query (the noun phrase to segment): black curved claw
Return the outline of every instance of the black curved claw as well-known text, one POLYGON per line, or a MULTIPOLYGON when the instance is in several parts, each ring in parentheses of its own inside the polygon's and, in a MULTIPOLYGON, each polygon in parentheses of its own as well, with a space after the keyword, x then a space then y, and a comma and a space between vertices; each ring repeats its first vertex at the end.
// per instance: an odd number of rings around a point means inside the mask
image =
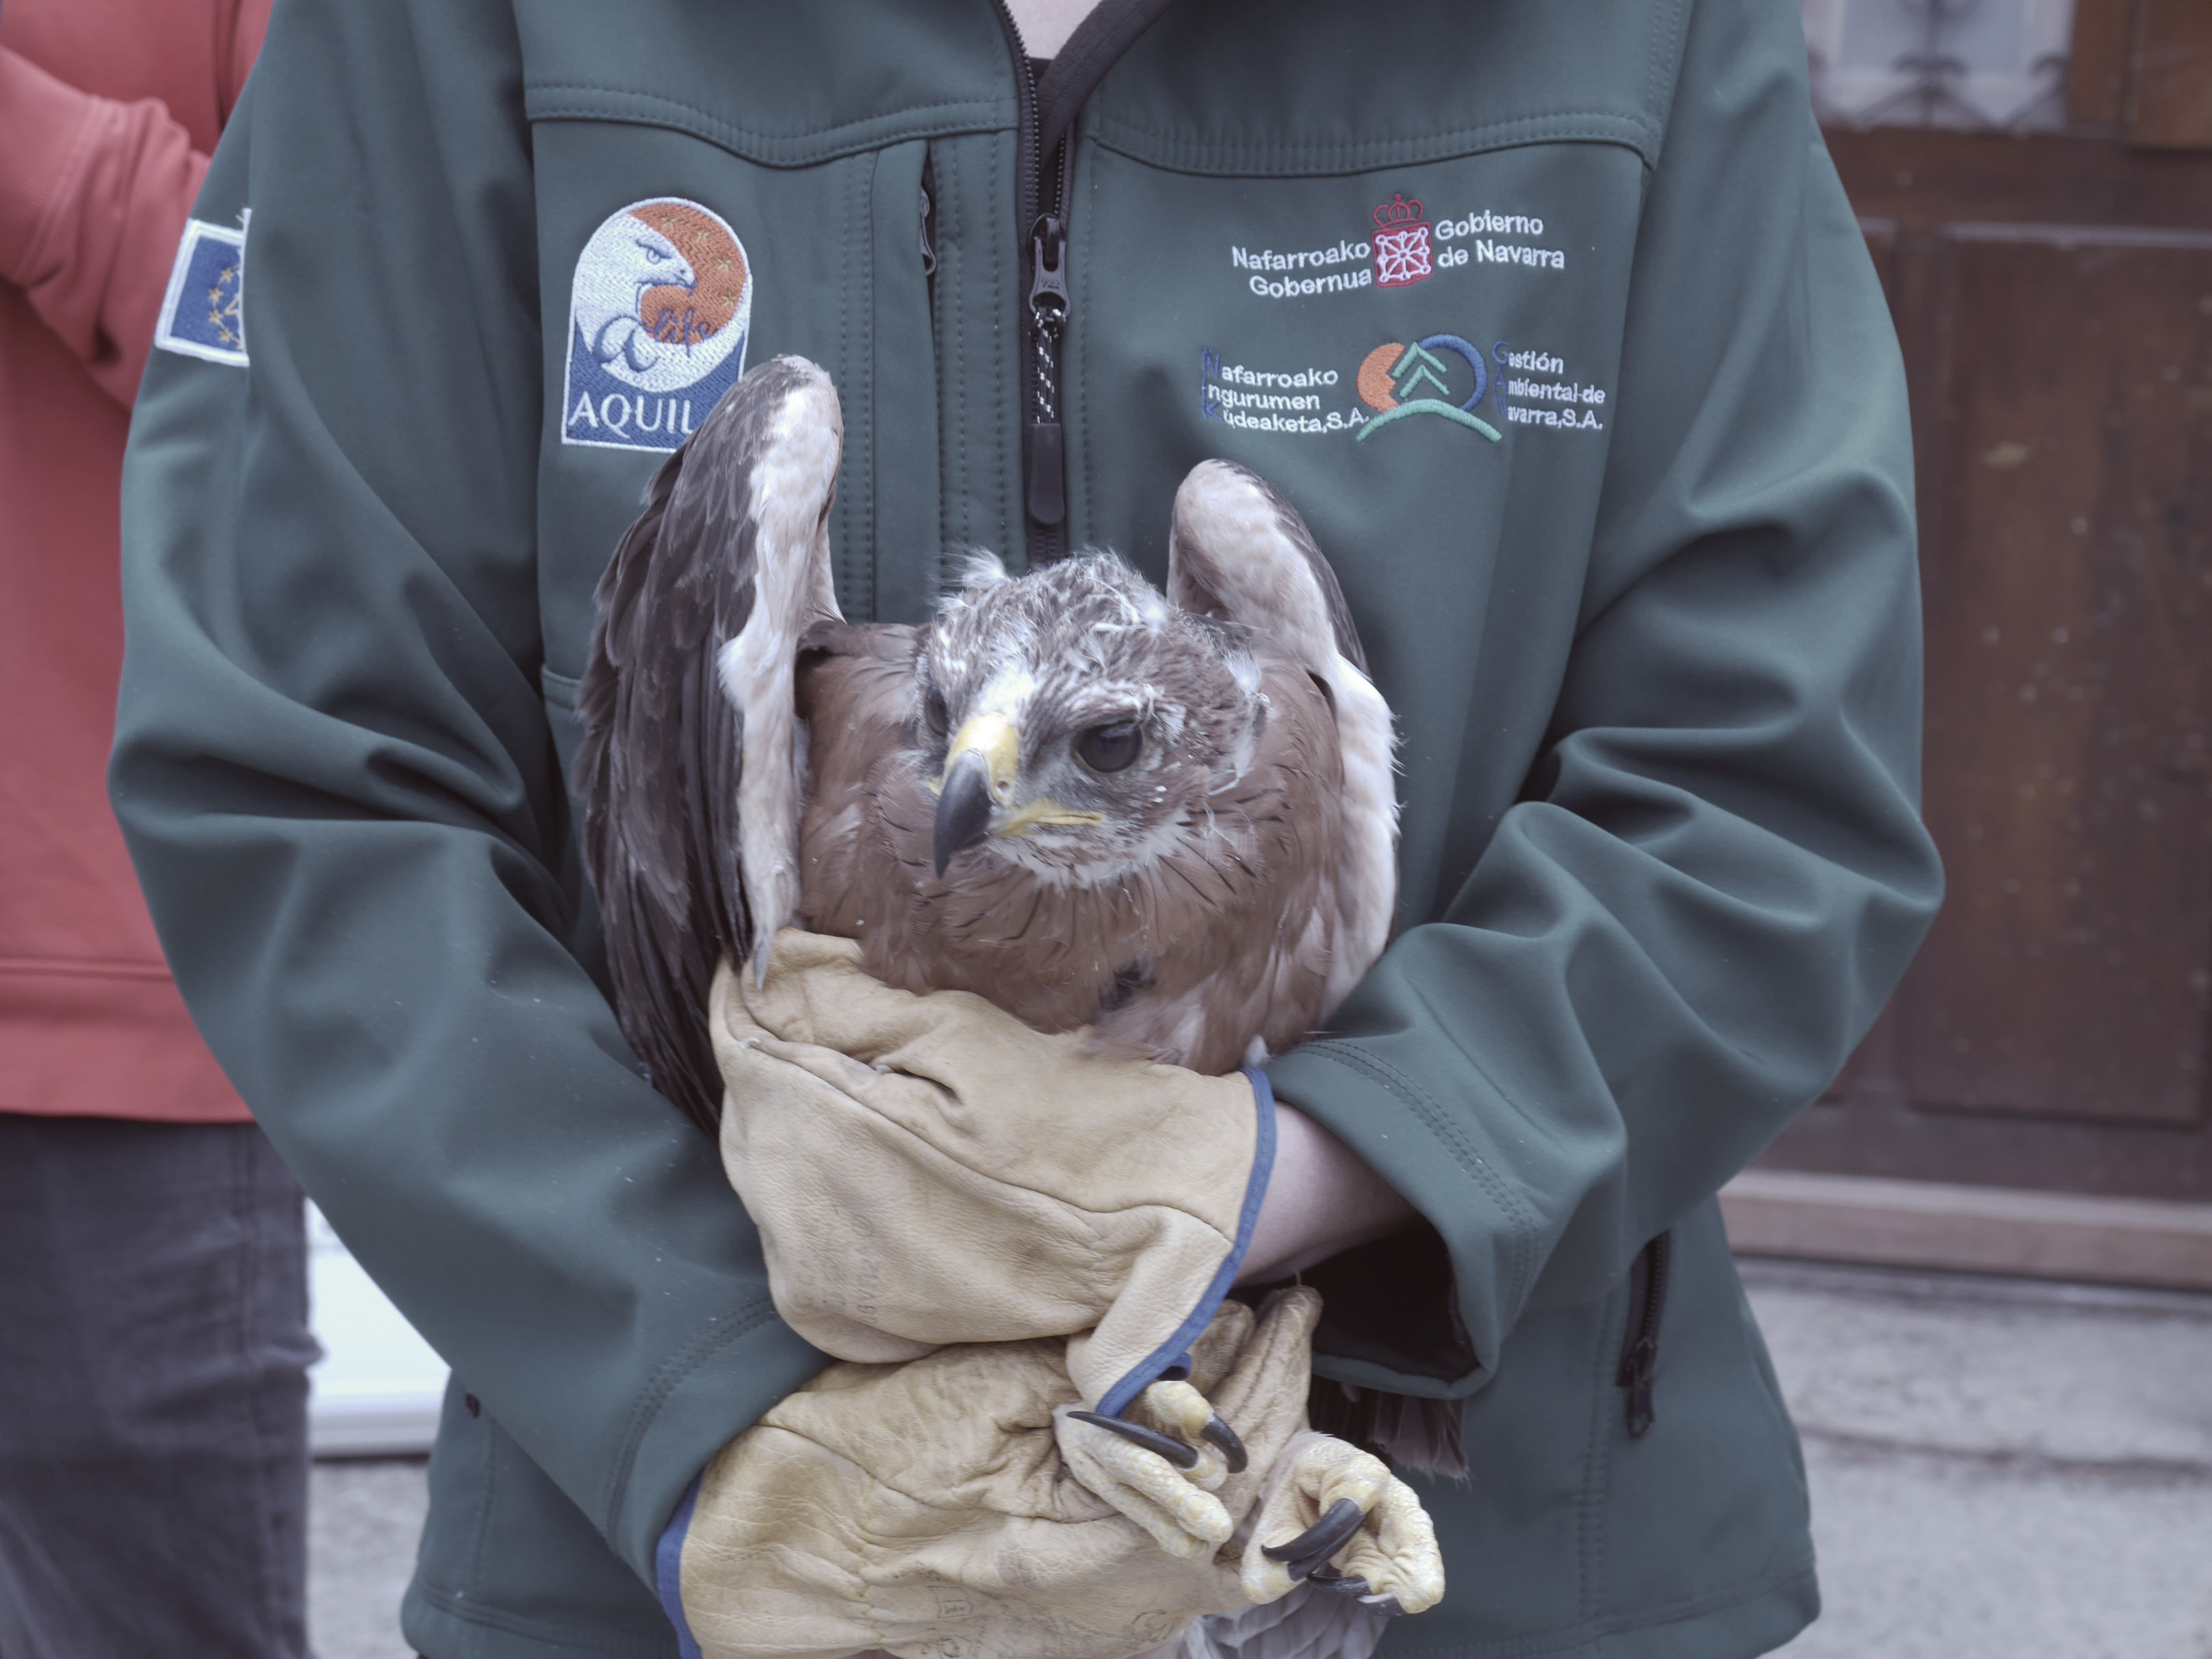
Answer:
POLYGON ((1126 1420, 1086 1411, 1070 1412, 1070 1419, 1098 1426, 1160 1456, 1183 1471, 1194 1468, 1200 1458, 1198 1450, 1188 1444, 1126 1420))
POLYGON ((1282 1545, 1263 1547, 1263 1555, 1285 1565, 1293 1582, 1302 1582, 1321 1567, 1357 1533, 1365 1519, 1364 1512, 1350 1498, 1339 1498, 1313 1526, 1282 1545))
POLYGON ((1211 1416, 1200 1431, 1201 1437, 1216 1447, 1224 1457, 1227 1473, 1233 1474, 1243 1472, 1249 1465, 1249 1455, 1243 1443, 1229 1424, 1217 1413, 1211 1416))

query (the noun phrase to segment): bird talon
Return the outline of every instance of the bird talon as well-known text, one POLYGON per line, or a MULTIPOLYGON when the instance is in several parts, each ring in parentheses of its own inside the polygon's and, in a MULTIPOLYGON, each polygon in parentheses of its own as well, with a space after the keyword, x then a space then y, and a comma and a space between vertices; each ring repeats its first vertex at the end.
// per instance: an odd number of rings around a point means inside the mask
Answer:
POLYGON ((1249 1466, 1249 1454, 1240 1437, 1226 1421, 1217 1413, 1210 1417, 1200 1431, 1201 1437, 1217 1449, 1224 1457, 1228 1474, 1242 1474, 1249 1466))
POLYGON ((1378 1596, 1364 1596, 1361 1598, 1363 1604, 1373 1607, 1387 1618, 1395 1618, 1404 1616, 1404 1610, 1395 1595, 1386 1595, 1378 1596))
POLYGON ((1179 1469, 1188 1471, 1197 1465, 1200 1455, 1197 1449, 1185 1443, 1136 1424, 1085 1410, 1068 1413, 1070 1419, 1101 1428, 1164 1458, 1179 1469))
POLYGON ((1337 1499, 1313 1526, 1281 1545, 1263 1547, 1263 1556, 1285 1566, 1294 1582, 1302 1582, 1346 1545, 1364 1523, 1365 1512, 1349 1498, 1337 1499))

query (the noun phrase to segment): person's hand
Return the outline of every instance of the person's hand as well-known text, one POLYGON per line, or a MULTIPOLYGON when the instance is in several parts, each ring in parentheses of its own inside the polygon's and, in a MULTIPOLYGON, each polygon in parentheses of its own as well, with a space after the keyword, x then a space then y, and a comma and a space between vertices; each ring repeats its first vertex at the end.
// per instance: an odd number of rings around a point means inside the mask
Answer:
POLYGON ((1190 1382, 1155 1382, 1117 1421, 1062 1407, 1055 1413, 1060 1451, 1075 1478, 1146 1530, 1168 1553, 1190 1561, 1209 1559, 1234 1539, 1241 1589, 1254 1604, 1273 1603, 1308 1581, 1391 1615, 1422 1612, 1442 1598, 1445 1579, 1433 1524, 1417 1496, 1378 1458, 1347 1443, 1304 1428, 1304 1389, 1310 1372, 1310 1336, 1322 1304, 1317 1292, 1301 1287, 1271 1295, 1256 1338, 1249 1314, 1238 1303, 1227 1304, 1192 1352, 1190 1382), (1232 1455, 1205 1437, 1215 1411, 1252 1427, 1261 1446, 1283 1445, 1272 1462, 1232 1455), (1294 1418, 1298 1430, 1284 1439, 1283 1427, 1294 1418))
POLYGON ((1382 1460, 1342 1440, 1308 1430, 1295 1436, 1279 1455, 1263 1486, 1241 1563, 1240 1584, 1255 1604, 1274 1601, 1309 1581, 1396 1613, 1418 1613, 1440 1601, 1445 1587, 1442 1558, 1432 1522, 1413 1489, 1395 1477, 1382 1460))
POLYGON ((726 965, 715 981, 709 1012, 715 1050, 727 1087, 720 1139, 726 1170, 762 1234, 777 1310, 801 1335, 838 1358, 871 1363, 911 1358, 945 1344, 1069 1337, 1067 1367, 1085 1402, 1114 1416, 1152 1382, 1176 1371, 1233 1282, 1267 1182, 1275 1113, 1256 1073, 1224 1078, 1096 1053, 1080 1034, 1046 1036, 965 992, 911 995, 869 977, 853 942, 788 930, 777 936, 763 985, 726 965))
MULTIPOLYGON (((1055 1413, 1075 1402, 1060 1340, 948 1347, 903 1365, 836 1364, 771 1410, 709 1464, 686 1520, 672 1530, 677 1609, 706 1659, 826 1659, 878 1648, 902 1659, 956 1652, 972 1659, 1122 1659, 1170 1641, 1196 1616, 1246 1607, 1238 1552, 1170 1554, 1067 1474, 1055 1436, 1055 1413)), ((1210 1389, 1245 1419, 1254 1464, 1220 1483, 1217 1496, 1233 1521, 1255 1511, 1271 1470, 1302 1430, 1316 1293, 1295 1290, 1274 1296, 1258 1316, 1238 1303, 1224 1309, 1196 1345, 1210 1389)))

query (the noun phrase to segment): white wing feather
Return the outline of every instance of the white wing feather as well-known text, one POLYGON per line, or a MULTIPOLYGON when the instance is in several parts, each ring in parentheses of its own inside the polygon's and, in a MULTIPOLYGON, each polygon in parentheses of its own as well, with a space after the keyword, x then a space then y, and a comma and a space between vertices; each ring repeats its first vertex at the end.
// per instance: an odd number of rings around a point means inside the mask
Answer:
POLYGON ((842 418, 828 376, 815 369, 785 398, 752 474, 748 508, 757 539, 756 593, 745 626, 723 649, 719 665, 722 690, 743 717, 743 767, 738 792, 741 868, 753 934, 756 975, 764 975, 769 942, 793 916, 799 897, 798 840, 805 796, 805 735, 795 712, 795 665, 799 640, 817 621, 840 620, 830 563, 827 517, 842 451, 842 418))

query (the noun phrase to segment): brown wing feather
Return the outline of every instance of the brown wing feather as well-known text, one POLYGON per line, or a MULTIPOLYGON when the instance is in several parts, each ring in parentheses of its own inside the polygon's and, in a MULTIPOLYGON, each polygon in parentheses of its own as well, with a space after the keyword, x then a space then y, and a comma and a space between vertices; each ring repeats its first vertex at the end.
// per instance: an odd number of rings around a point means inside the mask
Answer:
POLYGON ((810 728, 807 802, 799 832, 800 917, 813 931, 855 939, 865 938, 870 917, 883 918, 896 897, 900 865, 883 838, 870 798, 871 776, 887 757, 908 747, 916 632, 909 627, 836 623, 811 629, 804 642, 797 677, 799 709, 810 728))
POLYGON ((1391 711, 1366 673, 1364 651, 1334 574, 1294 507, 1263 479, 1235 464, 1213 459, 1193 468, 1176 494, 1170 541, 1168 597, 1185 609, 1246 627, 1291 655, 1328 689, 1335 715, 1341 761, 1341 856, 1329 896, 1336 911, 1336 952, 1327 1002, 1332 1011, 1379 957, 1388 942, 1397 898, 1397 804, 1392 758, 1395 739, 1391 711))

